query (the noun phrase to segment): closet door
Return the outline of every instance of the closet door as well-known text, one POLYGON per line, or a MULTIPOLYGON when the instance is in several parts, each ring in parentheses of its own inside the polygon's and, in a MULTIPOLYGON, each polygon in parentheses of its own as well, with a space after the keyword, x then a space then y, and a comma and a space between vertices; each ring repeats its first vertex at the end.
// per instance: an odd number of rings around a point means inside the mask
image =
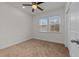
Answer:
POLYGON ((68 35, 70 35, 70 39, 68 39, 68 41, 69 43, 68 43, 68 48, 69 48, 70 56, 73 56, 73 57, 79 57, 79 52, 78 52, 79 51, 79 44, 76 41, 79 41, 79 3, 78 2, 71 3, 70 9, 68 13, 69 13, 69 20, 70 20, 70 25, 69 26, 70 27, 69 34, 68 35), (72 41, 74 41, 72 42, 72 41), (75 42, 74 42, 75 41, 75 42))

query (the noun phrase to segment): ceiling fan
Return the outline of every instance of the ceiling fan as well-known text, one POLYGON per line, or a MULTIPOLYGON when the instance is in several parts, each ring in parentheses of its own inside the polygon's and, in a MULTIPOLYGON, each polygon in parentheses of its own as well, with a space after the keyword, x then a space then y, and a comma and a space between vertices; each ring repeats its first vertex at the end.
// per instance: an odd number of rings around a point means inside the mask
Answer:
POLYGON ((33 12, 37 9, 41 10, 41 11, 45 10, 38 6, 41 4, 45 2, 32 2, 32 4, 23 4, 23 6, 32 6, 32 12, 33 12))

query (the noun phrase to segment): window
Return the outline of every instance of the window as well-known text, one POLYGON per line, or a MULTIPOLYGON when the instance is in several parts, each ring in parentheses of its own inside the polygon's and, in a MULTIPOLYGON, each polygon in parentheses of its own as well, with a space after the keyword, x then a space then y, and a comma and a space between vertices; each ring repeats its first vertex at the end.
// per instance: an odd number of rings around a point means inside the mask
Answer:
POLYGON ((46 18, 42 18, 42 20, 41 18, 39 22, 40 24, 40 31, 43 32, 47 32, 48 30, 48 19, 46 18))
POLYGON ((58 16, 52 16, 54 17, 50 17, 49 20, 49 28, 50 32, 59 32, 59 27, 60 23, 59 25, 60 17, 58 16))
POLYGON ((60 17, 58 16, 53 16, 51 17, 45 18, 41 18, 39 22, 40 26, 40 31, 43 32, 59 32, 60 30, 60 17))

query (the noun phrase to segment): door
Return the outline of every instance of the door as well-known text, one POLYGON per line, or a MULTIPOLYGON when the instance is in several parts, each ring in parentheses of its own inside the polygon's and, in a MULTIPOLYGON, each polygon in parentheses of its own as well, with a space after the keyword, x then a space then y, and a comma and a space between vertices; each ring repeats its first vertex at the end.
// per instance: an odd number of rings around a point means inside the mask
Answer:
POLYGON ((68 39, 69 37, 68 41, 68 45, 70 56, 75 57, 79 57, 79 43, 78 45, 76 41, 79 41, 79 3, 78 2, 74 2, 73 4, 72 2, 68 13, 68 21, 69 19, 68 25, 69 23, 68 28, 68 39), (72 42, 73 39, 75 42, 72 42))

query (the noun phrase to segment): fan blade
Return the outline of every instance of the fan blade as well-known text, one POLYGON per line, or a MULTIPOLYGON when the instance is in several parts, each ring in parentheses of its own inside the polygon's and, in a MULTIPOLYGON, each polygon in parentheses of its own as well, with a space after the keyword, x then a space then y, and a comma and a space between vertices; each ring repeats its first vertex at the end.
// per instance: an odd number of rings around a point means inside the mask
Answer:
POLYGON ((32 2, 32 5, 36 5, 36 2, 32 2))
POLYGON ((37 4, 39 4, 37 5, 41 4, 45 2, 38 2, 37 4))
POLYGON ((36 7, 42 11, 44 10, 38 6, 36 7))
POLYGON ((32 12, 34 12, 34 9, 32 9, 32 12))
POLYGON ((23 4, 23 6, 33 6, 30 4, 23 4))

